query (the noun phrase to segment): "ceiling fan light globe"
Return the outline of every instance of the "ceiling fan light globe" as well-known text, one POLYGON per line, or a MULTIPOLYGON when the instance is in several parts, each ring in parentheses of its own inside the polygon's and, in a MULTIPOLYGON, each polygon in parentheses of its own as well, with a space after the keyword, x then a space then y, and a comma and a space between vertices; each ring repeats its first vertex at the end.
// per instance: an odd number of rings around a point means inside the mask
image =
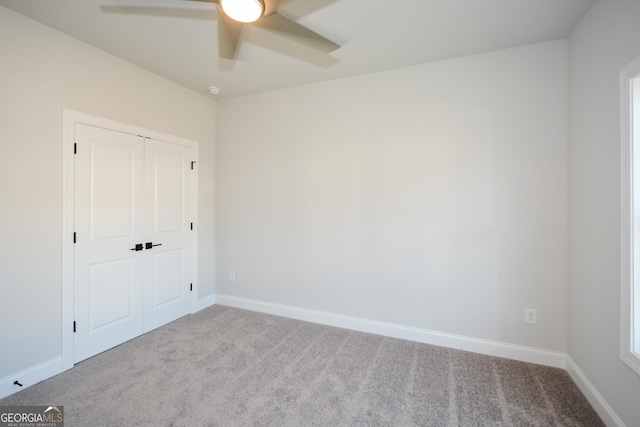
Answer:
POLYGON ((263 0, 220 0, 220 5, 225 14, 235 21, 246 23, 256 22, 263 14, 265 8, 263 0))

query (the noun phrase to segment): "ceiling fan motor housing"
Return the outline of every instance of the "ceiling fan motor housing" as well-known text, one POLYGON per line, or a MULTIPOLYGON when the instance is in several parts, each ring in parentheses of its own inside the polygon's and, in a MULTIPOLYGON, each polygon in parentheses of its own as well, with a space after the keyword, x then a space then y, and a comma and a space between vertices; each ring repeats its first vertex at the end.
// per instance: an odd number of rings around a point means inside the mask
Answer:
POLYGON ((265 9, 265 5, 263 0, 220 0, 220 5, 225 14, 235 21, 246 23, 255 22, 263 16, 265 9))

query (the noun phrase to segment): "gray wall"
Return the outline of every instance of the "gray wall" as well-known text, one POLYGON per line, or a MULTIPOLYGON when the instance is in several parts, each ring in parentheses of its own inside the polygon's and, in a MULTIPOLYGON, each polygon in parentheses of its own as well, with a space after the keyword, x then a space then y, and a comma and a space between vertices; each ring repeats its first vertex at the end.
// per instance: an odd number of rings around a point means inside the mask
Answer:
POLYGON ((216 181, 217 269, 216 293, 220 294, 562 352, 566 350, 567 217, 566 170, 567 159, 566 42, 559 41, 307 86, 218 101, 217 111, 216 181), (538 326, 524 324, 524 309, 538 308, 538 326), (228 270, 235 270, 237 281, 229 281, 228 270))
POLYGON ((621 262, 620 255, 621 205, 620 112, 620 70, 632 60, 640 56, 640 3, 636 0, 597 1, 569 38, 569 80, 570 84, 569 127, 569 191, 570 257, 568 354, 627 426, 640 426, 640 378, 619 359, 621 262))

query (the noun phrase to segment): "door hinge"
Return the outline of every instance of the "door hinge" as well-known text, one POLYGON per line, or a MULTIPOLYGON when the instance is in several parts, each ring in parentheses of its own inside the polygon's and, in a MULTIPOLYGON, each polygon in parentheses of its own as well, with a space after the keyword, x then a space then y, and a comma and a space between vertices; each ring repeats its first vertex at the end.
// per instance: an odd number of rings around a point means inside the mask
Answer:
POLYGON ((74 143, 74 154, 77 154, 77 143, 74 143))
POLYGON ((193 285, 191 282, 190 287, 190 291, 193 291, 193 285))
POLYGON ((193 230, 193 222, 191 222, 190 225, 190 229, 193 230))
POLYGON ((76 241, 76 232, 74 232, 73 235, 73 242, 75 245, 76 241))
POLYGON ((191 163, 191 170, 194 170, 194 164, 197 162, 193 161, 191 163))
POLYGON ((76 330, 76 321, 73 321, 73 331, 75 334, 76 330))

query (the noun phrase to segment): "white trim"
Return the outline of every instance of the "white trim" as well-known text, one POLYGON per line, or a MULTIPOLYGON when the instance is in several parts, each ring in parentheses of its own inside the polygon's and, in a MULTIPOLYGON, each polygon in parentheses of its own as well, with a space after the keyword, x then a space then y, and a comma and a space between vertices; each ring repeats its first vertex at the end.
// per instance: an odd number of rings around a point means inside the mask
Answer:
POLYGON ((193 313, 197 312, 214 305, 216 304, 216 296, 214 293, 213 295, 207 296, 197 300, 194 305, 194 310, 191 312, 193 313))
POLYGON ((567 371, 573 380, 606 425, 609 426, 626 427, 624 423, 593 385, 571 357, 567 355, 566 358, 567 371))
POLYGON ((62 296, 61 305, 62 309, 61 320, 62 324, 61 369, 66 370, 73 367, 73 299, 74 293, 73 258, 74 202, 74 158, 75 124, 83 124, 101 128, 114 130, 135 135, 142 135, 152 139, 189 147, 193 149, 193 157, 196 162, 195 177, 192 181, 193 185, 192 218, 194 225, 194 234, 192 242, 192 273, 193 289, 190 306, 191 313, 196 312, 199 305, 197 300, 198 242, 197 236, 198 216, 198 174, 197 163, 199 159, 199 145, 197 141, 187 139, 131 125, 86 114, 63 108, 62 163, 62 262, 61 268, 62 296))
POLYGON ((538 364, 565 369, 565 354, 547 350, 470 337, 401 325, 320 311, 219 294, 216 297, 216 304, 234 307, 337 327, 440 346, 538 364))
POLYGON ((620 98, 621 136, 621 271, 621 283, 620 358, 636 373, 640 376, 640 356, 632 350, 639 343, 633 343, 635 315, 640 317, 640 313, 634 313, 634 264, 634 227, 640 227, 640 224, 634 224, 634 190, 633 185, 634 173, 640 173, 640 171, 634 171, 633 123, 632 123, 633 101, 631 97, 633 79, 640 76, 640 59, 639 57, 620 71, 620 98))
POLYGON ((0 380, 0 399, 15 393, 37 383, 61 373, 64 369, 62 367, 62 360, 61 356, 56 358, 36 365, 6 377, 0 380), (22 384, 22 387, 14 384, 15 380, 22 384))
POLYGON ((74 173, 74 133, 75 123, 81 120, 79 113, 64 109, 63 114, 62 157, 62 229, 61 288, 61 357, 63 371, 73 367, 73 332, 72 328, 73 322, 73 242, 72 237, 74 229, 75 184, 74 173))
POLYGON ((193 144, 191 146, 194 160, 196 161, 193 172, 194 176, 191 182, 192 188, 191 207, 192 219, 194 226, 192 240, 192 258, 191 267, 192 295, 190 307, 191 313, 198 311, 197 307, 198 299, 197 297, 198 293, 198 228, 199 224, 198 219, 199 183, 199 170, 198 166, 199 158, 199 144, 193 140, 193 144))

